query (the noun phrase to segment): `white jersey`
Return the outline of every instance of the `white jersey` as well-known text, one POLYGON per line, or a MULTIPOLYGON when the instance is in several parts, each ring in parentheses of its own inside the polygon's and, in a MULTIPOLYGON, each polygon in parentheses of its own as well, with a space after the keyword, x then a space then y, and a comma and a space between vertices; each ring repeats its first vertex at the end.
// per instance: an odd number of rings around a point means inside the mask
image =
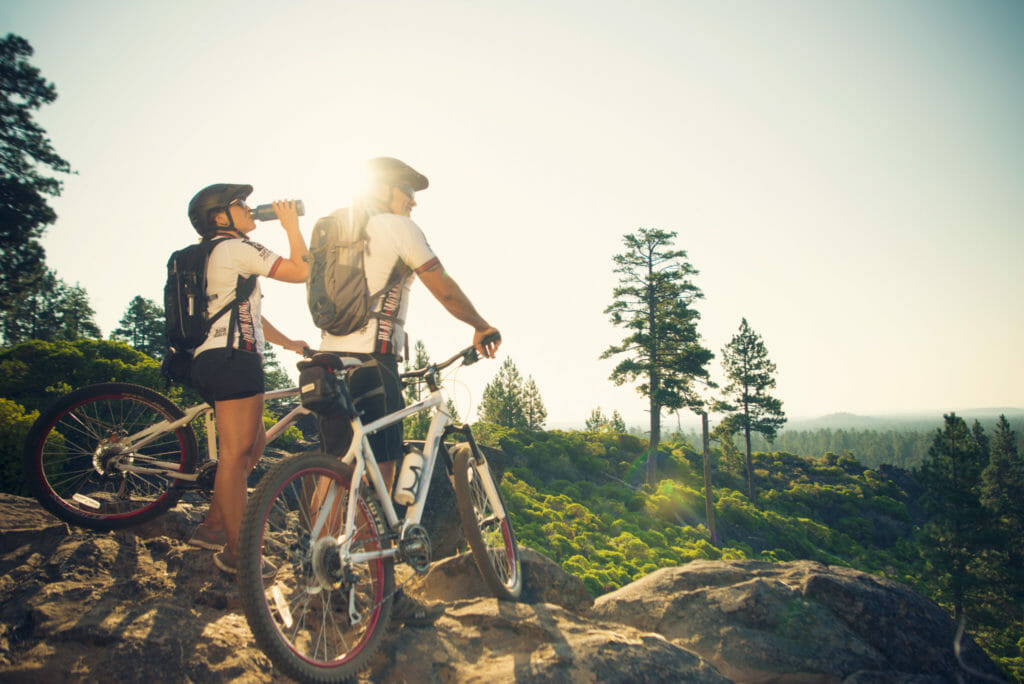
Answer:
POLYGON ((403 325, 409 305, 409 292, 417 270, 430 266, 437 260, 422 231, 410 218, 395 214, 383 213, 371 216, 365 228, 368 244, 364 264, 369 292, 373 294, 385 288, 396 268, 403 272, 402 279, 371 303, 371 310, 396 319, 371 317, 363 328, 347 335, 335 336, 323 330, 320 348, 326 351, 391 354, 401 358, 406 344, 406 335, 403 325))
MULTIPOLYGON (((207 270, 207 316, 215 315, 225 304, 234 300, 239 276, 246 278, 252 275, 269 276, 275 272, 283 258, 257 243, 244 238, 220 240, 211 252, 207 270)), ((258 279, 249 298, 239 303, 238 315, 231 347, 263 354, 264 340, 261 318, 261 291, 258 279)), ((233 317, 230 309, 214 323, 206 339, 195 351, 195 355, 207 350, 226 347, 230 321, 233 317)))

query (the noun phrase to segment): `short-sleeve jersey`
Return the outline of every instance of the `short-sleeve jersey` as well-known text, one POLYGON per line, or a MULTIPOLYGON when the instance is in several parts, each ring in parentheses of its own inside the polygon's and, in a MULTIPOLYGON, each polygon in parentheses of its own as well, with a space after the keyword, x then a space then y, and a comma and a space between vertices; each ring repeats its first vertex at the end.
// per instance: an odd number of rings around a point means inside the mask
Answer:
POLYGON ((417 270, 434 263, 438 260, 418 225, 408 217, 387 213, 372 215, 366 226, 367 252, 364 258, 364 265, 369 291, 374 294, 385 287, 395 273, 399 280, 371 304, 372 310, 394 318, 369 317, 367 324, 359 330, 344 336, 337 336, 324 331, 322 335, 321 349, 327 351, 389 354, 402 358, 407 336, 403 326, 409 306, 409 292, 417 270))
MULTIPOLYGON (((274 273, 282 258, 270 250, 257 243, 245 238, 221 240, 211 251, 207 269, 207 314, 211 316, 235 298, 239 275, 244 278, 252 275, 268 276, 274 273)), ((240 303, 232 344, 234 348, 263 354, 264 340, 261 319, 261 292, 258 280, 250 296, 240 303)), ((195 355, 210 349, 226 347, 232 313, 228 311, 215 321, 206 339, 195 351, 195 355)))

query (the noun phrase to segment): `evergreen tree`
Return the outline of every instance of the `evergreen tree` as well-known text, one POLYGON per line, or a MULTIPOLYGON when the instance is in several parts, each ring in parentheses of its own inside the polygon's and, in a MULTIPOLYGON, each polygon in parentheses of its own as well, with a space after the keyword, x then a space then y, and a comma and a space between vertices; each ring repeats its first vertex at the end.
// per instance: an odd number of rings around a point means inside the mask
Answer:
POLYGON ((738 332, 723 349, 723 367, 729 382, 724 391, 724 399, 717 408, 727 414, 718 429, 730 435, 742 431, 745 438, 745 464, 749 499, 754 502, 751 447, 751 432, 760 433, 771 443, 786 420, 781 401, 768 393, 776 386, 776 365, 769 359, 767 350, 760 335, 750 328, 747 319, 743 318, 738 332))
POLYGON ((600 407, 595 407, 585 422, 585 430, 589 432, 605 431, 609 431, 617 433, 626 433, 626 426, 621 415, 617 410, 613 410, 613 414, 610 418, 605 415, 600 407))
POLYGON ((60 280, 52 270, 47 269, 44 274, 30 291, 25 292, 18 300, 11 305, 6 315, 0 319, 0 335, 7 346, 34 339, 47 341, 72 340, 83 338, 101 338, 101 333, 94 320, 94 313, 85 290, 79 285, 70 286, 60 280))
POLYGON ((531 375, 527 380, 523 388, 523 410, 525 426, 531 430, 542 430, 547 417, 547 412, 534 380, 531 375))
POLYGON ((111 334, 111 339, 120 340, 155 359, 162 359, 167 350, 169 344, 166 336, 165 311, 153 301, 136 295, 131 301, 117 328, 111 334))
POLYGON ((269 342, 265 342, 264 347, 263 364, 266 390, 284 389, 293 386, 295 384, 278 359, 276 354, 276 350, 269 342))
POLYGON ((606 424, 607 420, 600 407, 600 405, 592 410, 590 416, 586 419, 584 429, 588 432, 594 432, 598 431, 606 424))
POLYGON ((653 486, 657 478, 657 449, 661 435, 661 414, 663 409, 674 410, 685 408, 700 412, 705 402, 694 389, 695 381, 712 386, 706 366, 714 355, 702 345, 696 325, 700 315, 691 305, 704 294, 689 278, 698 273, 688 261, 686 251, 670 249, 677 233, 654 229, 640 228, 637 233, 624 235, 625 252, 612 257, 621 280, 613 292, 614 302, 605 309, 614 326, 623 326, 630 332, 621 343, 610 347, 602 353, 601 359, 625 355, 612 372, 610 379, 617 385, 638 381, 637 391, 649 399, 650 438, 647 462, 647 483, 653 486))
MULTIPOLYGON (((431 420, 431 412, 422 411, 407 418, 403 421, 405 439, 422 440, 426 438, 431 420)), ((422 340, 418 340, 413 347, 413 356, 412 365, 407 361, 404 367, 405 372, 426 367, 430 362, 428 352, 422 340)), ((427 388, 421 383, 412 383, 405 389, 405 398, 407 406, 424 398, 427 388)))
MULTIPOLYGON (((999 419, 991 442, 989 462, 981 474, 981 502, 994 516, 993 545, 997 561, 992 574, 992 584, 997 590, 996 602, 1005 616, 1019 626, 1024 622, 1024 550, 1021 546, 1021 541, 1024 537, 1024 460, 1017 447, 1016 437, 1004 414, 999 419)), ((1024 633, 1019 627, 1015 633, 1020 634, 1024 633)))
POLYGON ((39 70, 28 62, 34 51, 26 40, 14 34, 9 34, 0 41, 0 174, 0 316, 6 332, 9 318, 17 315, 15 311, 24 298, 37 289, 47 274, 44 263, 45 253, 39 241, 46 227, 56 221, 56 214, 47 203, 46 196, 60 196, 62 182, 46 173, 70 173, 70 165, 55 152, 45 132, 33 119, 34 111, 57 100, 56 88, 42 77, 39 70))
POLYGON ((485 387, 479 412, 483 421, 509 427, 526 427, 526 420, 524 406, 524 385, 522 377, 511 358, 507 358, 503 363, 494 379, 485 387))
POLYGON ((988 524, 991 518, 982 507, 978 494, 983 462, 988 459, 982 454, 985 444, 978 441, 978 430, 970 431, 963 419, 952 413, 944 416, 945 427, 936 434, 928 457, 920 469, 920 480, 926 491, 921 503, 930 518, 924 529, 922 553, 932 572, 941 599, 952 605, 956 621, 963 615, 968 597, 979 587, 980 581, 974 559, 986 546, 988 524))

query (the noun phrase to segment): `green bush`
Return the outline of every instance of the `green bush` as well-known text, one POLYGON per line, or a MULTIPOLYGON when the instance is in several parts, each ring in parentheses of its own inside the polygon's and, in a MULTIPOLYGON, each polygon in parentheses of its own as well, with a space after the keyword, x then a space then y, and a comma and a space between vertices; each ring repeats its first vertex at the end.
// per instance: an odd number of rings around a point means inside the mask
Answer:
POLYGON ((22 406, 8 399, 0 398, 0 492, 29 497, 30 493, 25 482, 21 458, 27 433, 38 416, 38 410, 27 414, 22 406))

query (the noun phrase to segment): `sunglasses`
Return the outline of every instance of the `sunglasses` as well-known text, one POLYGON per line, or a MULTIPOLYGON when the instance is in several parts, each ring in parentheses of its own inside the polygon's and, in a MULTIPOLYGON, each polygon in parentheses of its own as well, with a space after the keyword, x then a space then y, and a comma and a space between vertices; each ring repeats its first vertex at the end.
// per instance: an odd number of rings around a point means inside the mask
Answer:
POLYGON ((410 185, 406 184, 400 184, 395 186, 398 190, 407 196, 410 200, 414 200, 415 191, 410 185))
POLYGON ((230 201, 228 206, 238 206, 244 209, 248 208, 247 207, 245 201, 241 199, 237 199, 230 201))

